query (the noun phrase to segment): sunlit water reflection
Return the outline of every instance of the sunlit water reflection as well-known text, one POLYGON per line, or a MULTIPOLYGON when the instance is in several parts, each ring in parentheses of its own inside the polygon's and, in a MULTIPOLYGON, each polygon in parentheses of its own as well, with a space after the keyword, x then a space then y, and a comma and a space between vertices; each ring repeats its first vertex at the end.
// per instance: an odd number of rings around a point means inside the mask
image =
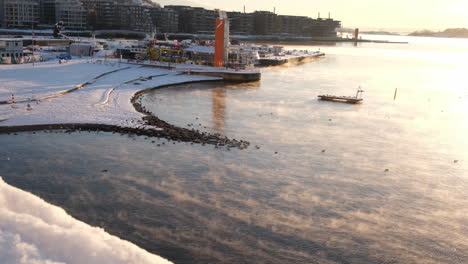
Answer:
POLYGON ((248 150, 226 150, 205 146, 156 140, 99 133, 50 134, 44 133, 0 136, 0 173, 8 183, 30 191, 64 208, 76 217, 136 243, 142 247, 180 263, 468 263, 468 135, 467 40, 410 39, 411 45, 362 44, 355 47, 347 44, 320 48, 328 54, 325 58, 301 65, 263 69, 263 80, 258 83, 224 86, 219 83, 186 85, 156 90, 142 97, 143 103, 162 119, 177 125, 251 141, 248 150), (350 105, 316 101, 316 96, 321 93, 353 95, 359 85, 365 90, 363 105, 350 105), (397 98, 393 101, 394 89, 398 88, 397 98))

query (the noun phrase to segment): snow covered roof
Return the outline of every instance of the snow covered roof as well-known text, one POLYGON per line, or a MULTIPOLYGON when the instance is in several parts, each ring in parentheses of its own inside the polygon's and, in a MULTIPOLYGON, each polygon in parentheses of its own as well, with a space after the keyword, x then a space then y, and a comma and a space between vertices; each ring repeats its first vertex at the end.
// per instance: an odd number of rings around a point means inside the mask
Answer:
POLYGON ((71 46, 95 46, 95 44, 93 43, 89 43, 81 42, 79 43, 72 43, 71 46))
POLYGON ((207 53, 210 54, 214 54, 214 47, 212 46, 191 46, 188 48, 183 50, 191 52, 207 53))

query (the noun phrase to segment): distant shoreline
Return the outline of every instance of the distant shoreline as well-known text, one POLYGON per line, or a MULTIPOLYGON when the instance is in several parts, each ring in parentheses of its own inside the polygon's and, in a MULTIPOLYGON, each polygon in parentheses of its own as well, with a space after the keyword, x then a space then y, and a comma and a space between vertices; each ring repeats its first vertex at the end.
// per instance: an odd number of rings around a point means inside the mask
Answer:
POLYGON ((468 29, 464 28, 451 28, 443 31, 436 32, 434 31, 426 30, 416 31, 409 34, 408 36, 421 37, 427 37, 448 38, 468 38, 468 29))

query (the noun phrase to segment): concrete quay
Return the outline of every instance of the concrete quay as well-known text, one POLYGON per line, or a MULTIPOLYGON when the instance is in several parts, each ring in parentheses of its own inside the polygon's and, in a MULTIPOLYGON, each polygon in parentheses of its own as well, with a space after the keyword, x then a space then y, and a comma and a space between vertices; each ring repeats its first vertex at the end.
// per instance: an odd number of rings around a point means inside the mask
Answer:
POLYGON ((129 61, 128 64, 140 65, 145 67, 149 67, 162 68, 176 71, 185 74, 194 75, 198 75, 212 77, 216 77, 220 78, 225 81, 236 82, 250 82, 259 81, 261 78, 261 71, 254 69, 242 69, 220 68, 213 67, 209 66, 188 64, 172 63, 152 61, 135 62, 129 61))
POLYGON ((306 54, 308 53, 292 55, 277 56, 273 56, 259 59, 259 62, 260 66, 276 66, 285 64, 290 63, 305 62, 311 59, 317 58, 320 57, 325 56, 325 53, 321 52, 313 52, 315 53, 306 54))

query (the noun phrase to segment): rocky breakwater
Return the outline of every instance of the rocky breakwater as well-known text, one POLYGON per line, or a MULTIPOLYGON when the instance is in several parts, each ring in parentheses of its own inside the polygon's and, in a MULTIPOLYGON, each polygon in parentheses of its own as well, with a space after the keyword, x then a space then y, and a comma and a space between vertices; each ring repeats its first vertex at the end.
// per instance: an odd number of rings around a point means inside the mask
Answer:
MULTIPOLYGON (((245 149, 251 144, 246 141, 226 138, 218 134, 212 134, 180 128, 176 127, 165 122, 154 116, 145 116, 143 119, 145 124, 152 126, 157 126, 157 128, 149 128, 144 126, 142 123, 140 127, 123 127, 114 125, 98 124, 51 124, 35 125, 13 126, 0 126, 0 134, 12 134, 17 135, 17 132, 30 132, 43 131, 47 133, 58 132, 70 133, 93 132, 105 132, 118 133, 124 135, 145 136, 147 140, 151 137, 163 138, 177 142, 187 142, 205 145, 207 144, 228 149, 232 148, 245 149)), ((157 142, 153 141, 151 142, 155 144, 157 142)))
POLYGON ((215 147, 234 148, 243 149, 247 148, 250 144, 248 141, 233 139, 223 136, 217 133, 213 134, 203 132, 193 128, 191 129, 179 127, 168 123, 160 119, 147 110, 138 100, 143 94, 150 90, 145 90, 137 93, 131 100, 136 110, 144 115, 143 120, 145 125, 159 128, 154 132, 160 137, 161 137, 176 141, 188 142, 205 145, 206 144, 214 145, 215 147))

